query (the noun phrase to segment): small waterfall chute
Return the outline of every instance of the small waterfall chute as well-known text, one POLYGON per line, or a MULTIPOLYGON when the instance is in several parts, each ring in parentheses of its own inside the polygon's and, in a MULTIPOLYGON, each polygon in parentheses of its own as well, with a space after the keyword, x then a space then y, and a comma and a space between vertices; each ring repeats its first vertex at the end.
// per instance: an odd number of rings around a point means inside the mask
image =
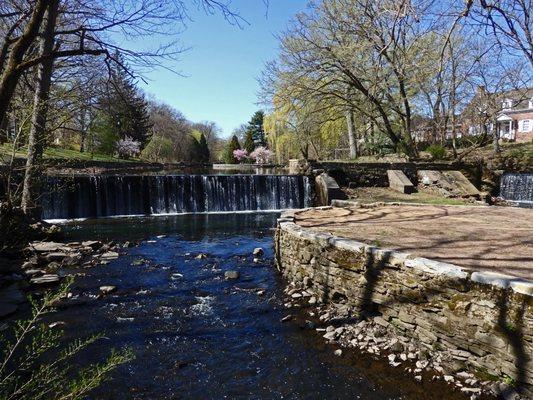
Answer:
POLYGON ((136 215, 154 215, 188 213, 211 212, 256 211, 307 207, 311 205, 311 187, 308 177, 296 175, 156 175, 152 176, 132 175, 102 175, 98 176, 47 177, 42 197, 44 219, 58 219, 91 218, 136 215))
POLYGON ((533 205, 533 173, 504 173, 501 179, 500 186, 500 196, 506 200, 525 204, 526 205, 533 205))

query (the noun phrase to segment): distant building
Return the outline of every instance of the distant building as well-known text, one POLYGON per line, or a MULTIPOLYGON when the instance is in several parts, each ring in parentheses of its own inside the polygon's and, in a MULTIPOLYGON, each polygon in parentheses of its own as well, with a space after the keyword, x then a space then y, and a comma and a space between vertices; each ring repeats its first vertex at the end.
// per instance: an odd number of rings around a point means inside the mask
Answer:
POLYGON ((496 93, 490 93, 486 91, 484 87, 480 87, 472 100, 467 106, 462 115, 462 129, 463 135, 476 136, 485 133, 492 135, 495 131, 500 139, 508 141, 523 142, 533 141, 533 88, 521 90, 512 90, 496 93))
MULTIPOLYGON (((453 132, 451 124, 448 123, 445 131, 436 127, 433 119, 426 117, 414 115, 411 122, 412 130, 411 134, 414 141, 418 143, 436 143, 445 140, 451 140, 453 137, 453 132)), ((462 126, 459 124, 455 124, 455 134, 456 138, 460 138, 462 135, 462 126)))

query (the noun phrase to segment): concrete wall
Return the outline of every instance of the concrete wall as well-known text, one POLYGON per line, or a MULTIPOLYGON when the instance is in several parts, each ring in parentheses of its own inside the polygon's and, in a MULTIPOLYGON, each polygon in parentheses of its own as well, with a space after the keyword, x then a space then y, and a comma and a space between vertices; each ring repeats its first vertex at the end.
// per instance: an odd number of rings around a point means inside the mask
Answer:
POLYGON ((351 183, 359 187, 385 187, 389 186, 387 174, 387 170, 401 170, 409 179, 414 185, 418 185, 417 170, 459 170, 478 188, 481 186, 482 168, 478 165, 459 163, 440 163, 424 162, 374 163, 342 162, 311 162, 310 169, 323 169, 339 183, 339 185, 346 187, 351 183))
POLYGON ((307 289, 324 302, 343 299, 371 318, 381 318, 401 335, 414 338, 429 349, 442 351, 448 364, 459 364, 478 374, 489 374, 501 378, 510 377, 528 393, 532 394, 533 368, 531 357, 533 350, 533 319, 532 310, 533 282, 526 281, 489 273, 472 273, 450 264, 445 264, 392 251, 383 250, 362 243, 325 234, 311 232, 293 223, 289 214, 280 219, 276 234, 276 259, 278 267, 284 276, 292 282, 305 282, 312 286, 307 289))
POLYGON ((326 173, 323 173, 315 177, 315 200, 314 204, 318 206, 326 206, 330 205, 333 200, 340 200, 347 199, 346 195, 340 188, 335 180, 326 173))

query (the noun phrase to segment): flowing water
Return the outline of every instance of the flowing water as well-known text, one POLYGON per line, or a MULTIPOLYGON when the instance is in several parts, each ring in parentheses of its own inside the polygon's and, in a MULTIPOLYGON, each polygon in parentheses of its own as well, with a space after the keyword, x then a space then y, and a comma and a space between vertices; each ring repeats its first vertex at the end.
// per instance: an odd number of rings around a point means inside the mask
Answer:
POLYGON ((132 347, 137 359, 113 372, 113 380, 91 393, 91 399, 426 399, 464 399, 441 382, 417 382, 385 362, 357 352, 345 350, 342 357, 332 355, 336 347, 326 344, 320 334, 313 329, 304 329, 306 315, 304 310, 288 310, 284 307, 283 282, 273 264, 273 230, 277 213, 265 214, 192 215, 152 218, 104 219, 69 224, 67 228, 69 240, 93 239, 142 240, 139 246, 127 249, 124 255, 109 264, 82 270, 72 290, 74 296, 52 318, 66 323, 66 335, 71 339, 101 332, 106 337, 81 356, 79 363, 102 360, 111 348, 132 347), (96 297, 100 285, 117 285, 117 292, 100 298, 96 297), (266 250, 261 264, 253 263, 251 253, 258 246, 266 250), (226 270, 237 270, 241 274, 239 281, 224 280, 226 270), (296 316, 291 322, 280 322, 289 312, 296 316), (257 289, 265 290, 264 295, 257 295, 257 289), (204 253, 207 258, 196 258, 204 253))
POLYGON ((58 219, 95 218, 116 216, 178 214, 185 213, 243 211, 276 210, 307 207, 311 204, 311 190, 308 177, 293 175, 101 175, 97 176, 50 177, 45 180, 42 198, 43 210, 43 218, 49 220, 58 219))
POLYGON ((500 196, 506 200, 517 202, 526 205, 533 206, 533 173, 504 173, 501 179, 500 186, 500 196))

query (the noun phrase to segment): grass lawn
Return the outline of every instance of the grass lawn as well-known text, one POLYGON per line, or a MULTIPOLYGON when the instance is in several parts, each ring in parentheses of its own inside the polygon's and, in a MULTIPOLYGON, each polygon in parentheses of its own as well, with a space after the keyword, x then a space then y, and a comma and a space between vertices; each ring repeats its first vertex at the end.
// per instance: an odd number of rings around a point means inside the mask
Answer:
POLYGON ((360 187, 362 188, 348 189, 344 189, 350 199, 363 203, 388 202, 422 203, 432 205, 457 205, 474 204, 469 201, 455 198, 446 198, 434 194, 423 192, 418 192, 411 194, 404 194, 388 188, 380 187, 360 187))
MULTIPOLYGON (((44 152, 44 158, 53 159, 63 159, 70 160, 91 161, 114 162, 138 162, 142 160, 135 158, 125 160, 110 155, 86 152, 82 153, 76 150, 53 147, 47 147, 44 152)), ((0 146, 0 158, 5 159, 10 159, 13 149, 12 144, 4 144, 0 146)), ((26 158, 26 148, 22 148, 16 151, 16 157, 26 158)))

